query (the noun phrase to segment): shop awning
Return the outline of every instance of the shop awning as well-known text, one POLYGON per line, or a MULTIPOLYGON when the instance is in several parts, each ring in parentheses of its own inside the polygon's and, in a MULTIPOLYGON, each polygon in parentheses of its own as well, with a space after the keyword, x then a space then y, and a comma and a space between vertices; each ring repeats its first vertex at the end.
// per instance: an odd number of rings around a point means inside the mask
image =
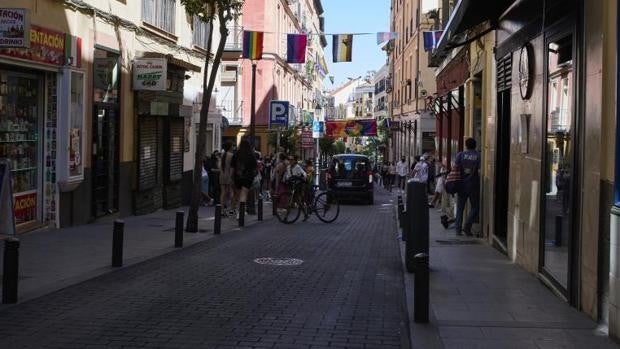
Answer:
POLYGON ((147 58, 164 58, 171 64, 175 65, 184 69, 188 71, 201 72, 201 67, 191 63, 175 57, 171 54, 167 54, 156 52, 144 52, 142 57, 147 58))
POLYGON ((495 29, 495 24, 499 18, 516 0, 496 0, 490 1, 468 0, 459 0, 452 13, 437 47, 432 54, 429 66, 435 67, 440 65, 454 47, 459 46, 459 42, 462 41, 462 34, 468 30, 477 26, 487 21, 491 21, 491 28, 495 29))

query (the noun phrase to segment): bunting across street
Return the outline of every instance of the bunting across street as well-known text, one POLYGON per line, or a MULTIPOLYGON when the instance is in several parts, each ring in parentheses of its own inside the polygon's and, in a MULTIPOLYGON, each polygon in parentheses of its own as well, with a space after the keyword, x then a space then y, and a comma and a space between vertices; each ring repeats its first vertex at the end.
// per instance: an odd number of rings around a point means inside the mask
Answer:
POLYGON ((395 39, 398 37, 398 33, 396 32, 378 32, 377 35, 377 45, 383 44, 382 43, 390 40, 395 39))
POLYGON ((242 57, 246 59, 257 60, 262 59, 263 47, 263 38, 264 34, 263 32, 249 31, 243 31, 243 46, 242 57))
POLYGON ((353 34, 338 34, 333 36, 333 42, 332 46, 333 56, 333 63, 342 62, 351 62, 352 60, 353 34))
POLYGON ((303 34, 287 34, 287 63, 304 63, 305 61, 307 41, 307 35, 303 34))

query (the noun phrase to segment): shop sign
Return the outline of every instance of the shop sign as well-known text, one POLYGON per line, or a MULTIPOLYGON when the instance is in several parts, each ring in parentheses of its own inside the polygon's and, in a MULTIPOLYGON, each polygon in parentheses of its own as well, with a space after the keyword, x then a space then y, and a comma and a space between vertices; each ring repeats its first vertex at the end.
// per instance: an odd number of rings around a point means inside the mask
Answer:
POLYGON ((15 196, 14 205, 14 209, 15 217, 18 222, 31 221, 33 216, 35 218, 34 210, 36 210, 37 204, 37 193, 36 192, 15 196))
MULTIPOLYGON (((62 66, 66 64, 65 55, 65 45, 67 35, 64 33, 32 25, 30 31, 30 48, 4 48, 0 49, 0 55, 8 56, 53 65, 62 66)), ((79 59, 72 63, 79 64, 79 59)), ((75 57, 79 57, 80 53, 78 52, 75 57)), ((80 45, 77 46, 79 52, 80 45)))
POLYGON ((133 90, 142 90, 165 91, 166 89, 167 75, 167 63, 166 59, 158 58, 154 58, 150 59, 135 59, 133 66, 133 90))
POLYGON ((29 10, 17 8, 0 8, 0 47, 13 48, 26 48, 30 47, 30 15, 29 10))
POLYGON ((314 141, 312 135, 312 131, 308 130, 302 130, 301 135, 301 140, 302 148, 305 149, 312 149, 313 147, 314 141))
POLYGON ((0 159, 0 231, 6 234, 13 235, 15 234, 15 219, 13 211, 11 196, 12 198, 12 188, 10 174, 10 164, 8 160, 4 159, 0 159))

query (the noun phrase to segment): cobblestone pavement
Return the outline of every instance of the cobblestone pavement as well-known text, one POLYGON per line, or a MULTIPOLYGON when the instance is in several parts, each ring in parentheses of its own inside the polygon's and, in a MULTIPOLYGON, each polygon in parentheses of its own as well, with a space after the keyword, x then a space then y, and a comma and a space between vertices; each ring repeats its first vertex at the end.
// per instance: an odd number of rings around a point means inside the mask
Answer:
POLYGON ((196 348, 409 348, 402 269, 392 207, 380 205, 389 198, 378 194, 375 206, 343 206, 338 221, 328 225, 313 218, 307 222, 288 226, 272 221, 248 227, 142 263, 138 264, 0 311, 0 347, 115 348, 125 347, 196 348), (254 263, 254 259, 264 257, 302 259, 303 263, 296 266, 277 266, 254 263))

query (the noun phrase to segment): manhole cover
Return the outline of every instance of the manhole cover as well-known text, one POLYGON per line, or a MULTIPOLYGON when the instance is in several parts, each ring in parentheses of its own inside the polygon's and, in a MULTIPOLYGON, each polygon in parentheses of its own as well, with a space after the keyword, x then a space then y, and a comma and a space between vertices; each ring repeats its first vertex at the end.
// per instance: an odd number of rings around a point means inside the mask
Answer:
POLYGON ((254 259, 254 262, 258 264, 267 265, 286 266, 290 266, 301 265, 303 262, 303 260, 292 258, 276 258, 266 257, 264 258, 260 258, 254 259))
POLYGON ((455 239, 453 240, 436 240, 437 243, 444 245, 469 245, 478 244, 478 241, 474 240, 461 240, 455 239))

